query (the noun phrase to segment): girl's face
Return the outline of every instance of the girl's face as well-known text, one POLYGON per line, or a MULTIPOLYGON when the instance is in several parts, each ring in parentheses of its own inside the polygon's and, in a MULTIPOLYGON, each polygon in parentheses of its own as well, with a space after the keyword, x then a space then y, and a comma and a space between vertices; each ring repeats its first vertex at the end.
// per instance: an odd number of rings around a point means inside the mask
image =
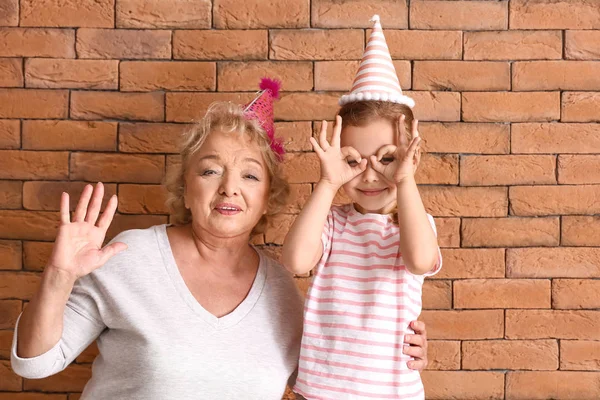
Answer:
MULTIPOLYGON (((373 169, 369 159, 370 155, 376 155, 379 149, 386 145, 392 144, 396 145, 396 132, 392 123, 384 119, 377 119, 364 126, 347 126, 343 128, 341 135, 341 147, 350 146, 356 149, 362 157, 367 159, 368 163, 365 171, 347 183, 343 187, 346 193, 355 204, 356 209, 362 213, 370 213, 387 214, 394 210, 397 200, 397 189, 395 185, 391 184, 380 174, 373 169)), ((393 154, 385 154, 380 161, 384 164, 393 160, 393 154)), ((349 163, 353 163, 357 160, 348 160, 349 163)))

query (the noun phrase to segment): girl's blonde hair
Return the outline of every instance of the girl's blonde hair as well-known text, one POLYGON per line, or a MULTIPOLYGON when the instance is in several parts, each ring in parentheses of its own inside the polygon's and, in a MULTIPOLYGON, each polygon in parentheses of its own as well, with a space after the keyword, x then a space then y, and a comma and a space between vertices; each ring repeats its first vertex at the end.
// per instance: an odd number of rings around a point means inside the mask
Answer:
POLYGON ((185 177, 191 159, 201 148, 210 134, 237 134, 241 137, 246 136, 259 146, 267 167, 269 179, 269 193, 267 205, 267 213, 263 215, 254 228, 252 234, 264 232, 269 218, 279 213, 286 203, 289 193, 289 186, 282 173, 281 163, 276 155, 270 147, 270 140, 256 119, 246 119, 241 106, 230 102, 214 102, 209 107, 203 119, 183 134, 180 149, 181 162, 169 175, 166 180, 166 186, 168 193, 167 203, 172 213, 172 223, 177 224, 185 224, 191 222, 192 218, 190 210, 185 207, 184 197, 185 189, 185 177))

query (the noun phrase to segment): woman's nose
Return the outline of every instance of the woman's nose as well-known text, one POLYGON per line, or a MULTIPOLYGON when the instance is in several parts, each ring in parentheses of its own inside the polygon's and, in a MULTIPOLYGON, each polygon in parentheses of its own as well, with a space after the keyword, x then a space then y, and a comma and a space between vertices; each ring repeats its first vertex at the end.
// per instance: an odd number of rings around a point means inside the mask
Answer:
POLYGON ((232 197, 239 194, 239 180, 234 174, 225 172, 223 175, 221 182, 219 193, 220 194, 227 197, 232 197))

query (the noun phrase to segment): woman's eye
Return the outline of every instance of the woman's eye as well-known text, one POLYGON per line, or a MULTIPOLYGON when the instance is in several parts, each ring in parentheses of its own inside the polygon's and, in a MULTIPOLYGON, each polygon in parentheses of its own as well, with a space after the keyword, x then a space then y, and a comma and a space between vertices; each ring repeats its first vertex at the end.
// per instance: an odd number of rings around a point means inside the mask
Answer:
POLYGON ((255 181, 259 181, 258 177, 255 177, 257 176, 251 174, 247 174, 245 177, 248 179, 255 180, 255 181))
POLYGON ((210 170, 206 170, 202 172, 203 177, 204 176, 213 175, 217 173, 216 171, 212 170, 208 169, 210 170))

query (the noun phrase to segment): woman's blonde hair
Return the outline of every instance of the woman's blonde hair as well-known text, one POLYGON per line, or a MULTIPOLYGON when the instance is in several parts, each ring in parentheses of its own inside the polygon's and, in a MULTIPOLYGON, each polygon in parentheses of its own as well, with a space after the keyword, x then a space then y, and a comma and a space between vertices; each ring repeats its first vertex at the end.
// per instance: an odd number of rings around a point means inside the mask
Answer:
POLYGON ((185 189, 185 177, 191 159, 201 148, 210 134, 216 132, 230 134, 237 133, 240 137, 247 136, 252 141, 258 144, 266 164, 269 178, 269 194, 267 204, 267 213, 263 215, 252 231, 253 234, 264 232, 268 219, 272 216, 278 214, 286 203, 289 193, 289 185, 283 177, 281 165, 277 155, 271 150, 269 138, 256 119, 246 119, 241 106, 230 102, 214 102, 209 107, 203 119, 183 134, 180 149, 181 163, 167 176, 166 183, 168 194, 167 203, 172 213, 172 223, 177 224, 185 224, 191 222, 192 216, 190 210, 185 207, 184 197, 185 189))

